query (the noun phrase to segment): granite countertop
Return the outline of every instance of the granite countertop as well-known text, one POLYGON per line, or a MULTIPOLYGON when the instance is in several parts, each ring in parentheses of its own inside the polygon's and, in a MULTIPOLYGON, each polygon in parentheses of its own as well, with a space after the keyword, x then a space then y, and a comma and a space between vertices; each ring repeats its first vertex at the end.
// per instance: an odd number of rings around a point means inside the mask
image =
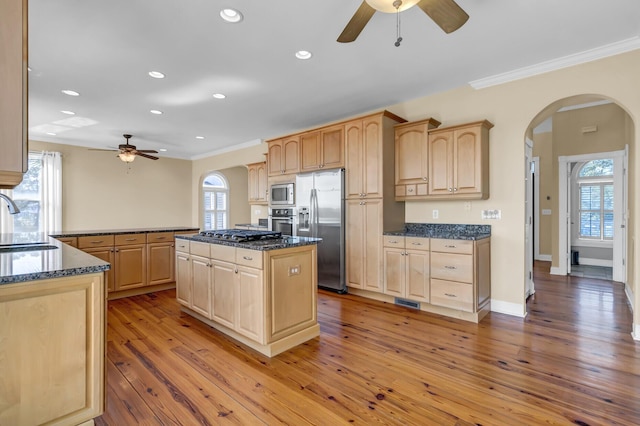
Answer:
POLYGON ((469 240, 479 240, 491 237, 491 225, 445 224, 406 223, 403 230, 384 232, 384 235, 408 236, 413 237, 448 239, 469 240))
POLYGON ((0 252, 0 285, 18 283, 30 281, 101 272, 110 269, 110 264, 82 251, 40 233, 17 233, 13 234, 0 234, 0 246, 19 244, 45 243, 50 248, 9 252, 0 252))
POLYGON ((181 239, 206 243, 222 245, 262 251, 283 249, 288 248, 321 243, 322 239, 320 238, 302 237, 291 237, 287 236, 280 238, 241 242, 226 240, 222 240, 204 236, 196 235, 191 236, 181 235, 177 235, 176 238, 181 239))
POLYGON ((199 228, 193 227, 176 226, 174 227, 164 227, 144 228, 122 229, 94 230, 70 231, 63 231, 49 235, 55 238, 68 237, 91 236, 125 234, 148 233, 173 232, 199 232, 199 228))

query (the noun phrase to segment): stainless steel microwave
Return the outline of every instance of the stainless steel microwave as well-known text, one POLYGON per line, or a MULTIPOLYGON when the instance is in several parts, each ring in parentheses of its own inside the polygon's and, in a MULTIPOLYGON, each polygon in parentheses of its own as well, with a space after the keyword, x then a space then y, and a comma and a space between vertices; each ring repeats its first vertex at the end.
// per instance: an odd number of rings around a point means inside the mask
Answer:
POLYGON ((270 188, 270 194, 269 205, 295 205, 294 196, 294 183, 279 183, 277 184, 272 184, 270 188))

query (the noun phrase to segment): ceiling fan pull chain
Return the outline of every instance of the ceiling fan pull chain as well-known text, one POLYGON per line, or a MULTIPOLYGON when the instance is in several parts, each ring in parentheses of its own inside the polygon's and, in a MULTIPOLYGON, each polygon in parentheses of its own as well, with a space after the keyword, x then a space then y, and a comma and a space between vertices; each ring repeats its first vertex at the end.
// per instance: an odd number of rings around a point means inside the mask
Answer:
POLYGON ((400 34, 400 21, 399 8, 402 4, 402 0, 395 0, 392 5, 396 8, 397 28, 397 39, 395 43, 393 44, 397 47, 399 47, 402 40, 402 38, 400 34))

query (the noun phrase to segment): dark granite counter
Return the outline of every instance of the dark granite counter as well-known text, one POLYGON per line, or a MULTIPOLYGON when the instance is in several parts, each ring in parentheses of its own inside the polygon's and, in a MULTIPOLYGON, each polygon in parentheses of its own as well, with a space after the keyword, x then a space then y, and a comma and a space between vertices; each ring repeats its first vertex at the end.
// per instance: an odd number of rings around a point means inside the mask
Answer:
POLYGON ((172 232, 199 232, 199 228, 193 227, 177 227, 138 228, 128 229, 89 230, 77 231, 65 231, 50 235, 51 237, 58 238, 69 237, 92 236, 107 235, 128 234, 149 233, 172 232))
POLYGON ((239 242, 227 240, 223 240, 197 235, 190 236, 184 235, 177 235, 176 238, 179 239, 229 246, 261 251, 282 249, 307 245, 317 244, 321 242, 322 238, 298 237, 291 237, 287 236, 276 239, 269 239, 253 241, 239 242))
POLYGON ((415 223, 406 223, 404 229, 396 231, 384 232, 384 235, 391 235, 430 238, 448 239, 469 240, 479 240, 491 237, 491 225, 475 225, 453 224, 437 224, 415 223))
POLYGON ((106 271, 110 268, 110 264, 84 252, 62 243, 55 239, 39 233, 17 233, 15 234, 0 234, 0 285, 93 273, 106 271), (20 251, 7 251, 9 246, 15 246, 22 245, 20 251), (33 248, 36 243, 43 243, 41 247, 33 248))

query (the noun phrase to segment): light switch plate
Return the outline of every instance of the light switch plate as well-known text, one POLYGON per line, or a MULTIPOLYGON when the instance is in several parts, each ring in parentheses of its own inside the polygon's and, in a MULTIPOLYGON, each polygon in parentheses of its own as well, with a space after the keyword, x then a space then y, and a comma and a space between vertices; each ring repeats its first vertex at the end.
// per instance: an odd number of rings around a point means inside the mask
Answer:
POLYGON ((438 219, 439 217, 439 211, 434 209, 432 212, 432 218, 434 219, 438 219))
POLYGON ((482 219, 501 219, 501 210, 497 209, 492 209, 494 210, 482 210, 482 219))

